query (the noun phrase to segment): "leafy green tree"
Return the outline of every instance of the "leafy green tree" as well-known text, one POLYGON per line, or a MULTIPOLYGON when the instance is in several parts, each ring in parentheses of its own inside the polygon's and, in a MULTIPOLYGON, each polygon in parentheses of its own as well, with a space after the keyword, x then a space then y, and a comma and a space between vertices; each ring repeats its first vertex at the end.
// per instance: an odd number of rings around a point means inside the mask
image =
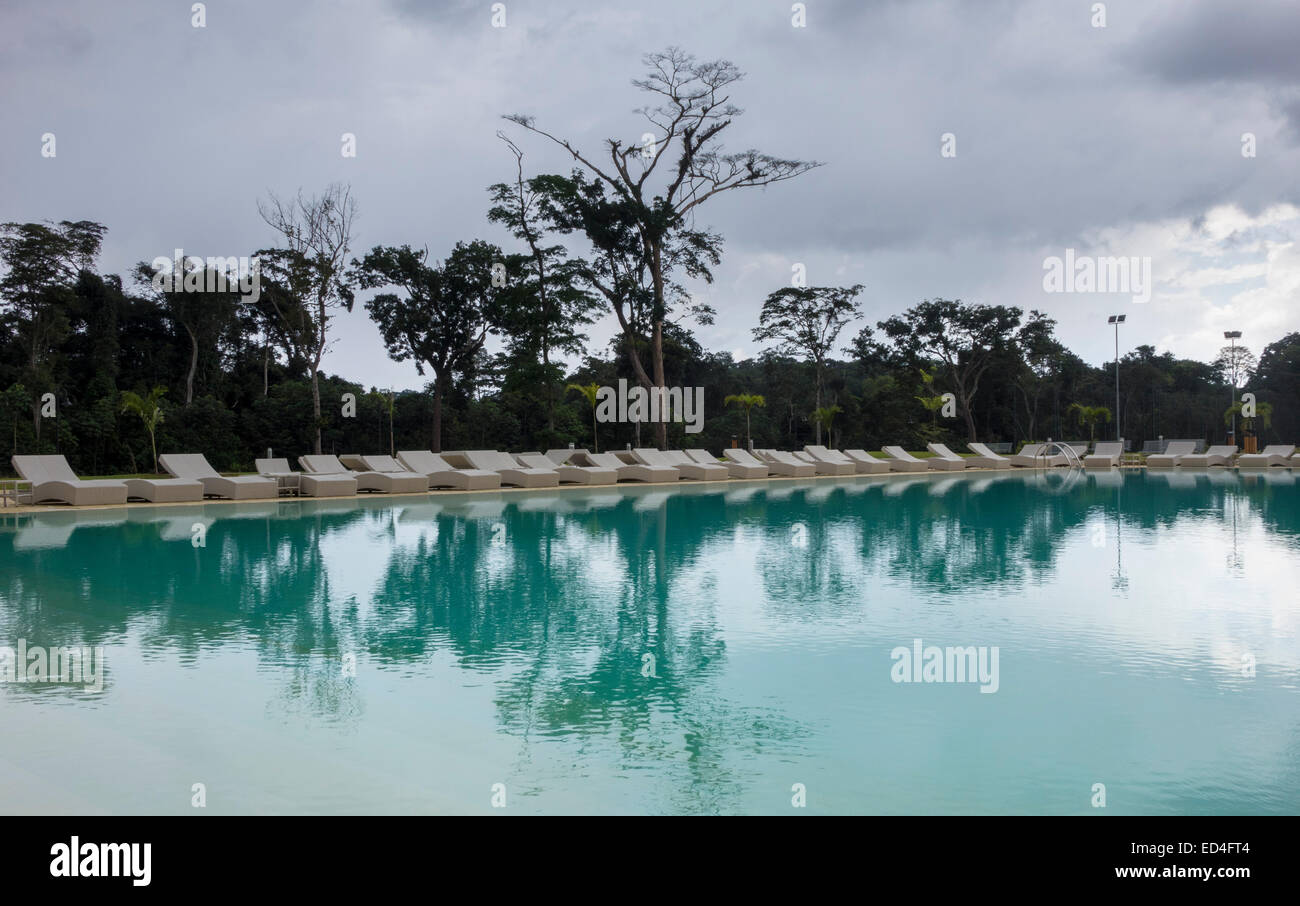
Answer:
POLYGON ((1078 422, 1081 426, 1085 425, 1089 428, 1090 434, 1089 438, 1090 442, 1095 441, 1095 427, 1099 421, 1110 422, 1112 418, 1112 411, 1106 406, 1087 406, 1076 402, 1070 405, 1069 411, 1075 414, 1078 422))
POLYGON ((746 424, 746 449, 752 448, 751 429, 751 412, 754 407, 766 408, 766 398, 760 394, 731 394, 724 397, 724 406, 738 405, 744 409, 746 424))
POLYGON ((903 355, 912 358, 924 356, 939 360, 946 366, 966 422, 969 442, 978 440, 972 404, 979 391, 981 382, 996 353, 1011 344, 1015 332, 1021 325, 1022 309, 1012 307, 963 303, 959 300, 924 300, 905 313, 877 323, 903 355))
MULTIPOLYGON (((779 352, 790 355, 803 355, 814 364, 815 376, 815 410, 821 410, 824 373, 828 357, 843 327, 862 313, 854 300, 864 287, 859 284, 849 287, 787 287, 774 292, 765 300, 760 315, 759 326, 751 331, 756 342, 777 341, 779 352)), ((816 424, 816 443, 821 444, 821 420, 816 424)))
MULTIPOLYGON (((670 251, 676 235, 709 199, 735 189, 765 186, 791 179, 819 165, 815 162, 785 159, 750 150, 737 153, 723 153, 721 136, 742 111, 730 102, 730 88, 744 77, 737 66, 725 60, 701 62, 673 46, 664 51, 650 54, 642 59, 648 70, 645 78, 632 84, 654 98, 641 112, 654 130, 651 142, 627 144, 617 138, 605 141, 606 163, 578 149, 571 143, 537 127, 532 118, 518 114, 505 117, 520 126, 559 145, 593 177, 608 187, 632 220, 641 248, 641 263, 648 274, 651 293, 649 317, 650 347, 654 386, 664 387, 663 328, 669 316, 669 293, 675 256, 670 251)), ((658 425, 660 447, 666 445, 666 422, 658 425)))
POLYGON ((1267 430, 1271 428, 1274 408, 1270 402, 1262 401, 1253 404, 1254 415, 1245 415, 1246 407, 1244 401, 1238 400, 1224 412, 1224 424, 1232 425, 1234 418, 1241 420, 1243 431, 1249 435, 1255 434, 1257 427, 1267 430))
POLYGON ((566 386, 566 391, 576 391, 582 394, 587 401, 591 409, 592 415, 593 441, 594 452, 599 452, 598 433, 598 425, 596 416, 597 404, 597 394, 599 390, 599 385, 592 383, 584 385, 571 383, 566 386))
POLYGON ((580 329, 593 321, 599 301, 582 286, 590 265, 580 259, 571 258, 563 244, 546 244, 546 217, 551 208, 551 181, 545 178, 524 179, 521 149, 503 135, 499 135, 515 157, 516 177, 512 183, 498 183, 489 188, 493 204, 488 213, 489 220, 506 226, 526 247, 526 254, 506 256, 504 267, 513 278, 510 290, 502 294, 501 328, 517 364, 527 357, 539 358, 548 431, 555 432, 555 386, 563 372, 551 362, 555 353, 575 355, 582 351, 586 337, 580 329))
POLYGON ((944 395, 935 393, 934 380, 934 375, 923 369, 919 370, 928 395, 915 397, 932 416, 932 427, 937 427, 937 417, 945 402, 944 395))
POLYGON ((818 435, 818 439, 820 443, 820 427, 824 425, 827 431, 828 439, 828 443, 834 444, 832 428, 832 424, 835 416, 842 412, 842 408, 838 404, 825 407, 819 407, 813 411, 812 416, 819 428, 818 435))
POLYGON ((496 246, 478 240, 468 243, 458 243, 441 267, 427 264, 427 251, 414 251, 410 246, 373 248, 360 262, 353 261, 352 279, 360 289, 397 288, 403 293, 382 292, 365 303, 365 308, 379 328, 391 357, 396 361, 412 361, 422 376, 427 366, 434 375, 433 433, 432 450, 441 451, 443 407, 454 377, 471 368, 489 333, 499 324, 502 289, 494 279, 494 265, 500 263, 503 254, 496 246))
POLYGON ((156 445, 156 434, 158 427, 165 419, 161 401, 166 392, 166 387, 156 385, 145 398, 131 391, 124 391, 121 396, 121 412, 135 414, 143 423, 150 438, 154 474, 158 472, 156 445))
POLYGON ((58 223, 6 223, 0 226, 0 261, 5 271, 0 280, 0 322, 14 330, 25 355, 26 363, 23 381, 32 391, 31 414, 39 453, 41 425, 39 401, 43 388, 53 389, 55 375, 49 361, 69 332, 67 311, 78 276, 93 267, 107 228, 91 221, 62 221, 58 223))

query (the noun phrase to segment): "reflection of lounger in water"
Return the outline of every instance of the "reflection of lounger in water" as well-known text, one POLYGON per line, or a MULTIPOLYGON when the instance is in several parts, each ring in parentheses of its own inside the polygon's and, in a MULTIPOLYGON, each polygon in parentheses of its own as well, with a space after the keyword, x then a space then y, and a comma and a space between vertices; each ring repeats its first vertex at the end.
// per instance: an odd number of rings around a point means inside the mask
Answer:
POLYGON ((65 548, 76 529, 83 528, 118 526, 127 523, 126 513, 120 511, 112 513, 79 513, 65 512, 32 514, 27 522, 18 528, 14 540, 14 550, 33 550, 60 549, 65 548))
POLYGON ((637 496, 634 500, 633 509, 640 512, 653 511, 662 508, 673 495, 672 493, 663 491, 656 491, 637 496))
POLYGON ((958 485, 964 483, 968 483, 966 479, 946 478, 930 484, 929 492, 930 496, 937 497, 942 496, 950 492, 958 485))
POLYGON ((1123 486, 1125 479, 1124 473, 1116 469, 1110 469, 1103 471, 1096 471, 1094 466, 1088 477, 1092 484, 1098 488, 1111 489, 1119 488, 1123 486))

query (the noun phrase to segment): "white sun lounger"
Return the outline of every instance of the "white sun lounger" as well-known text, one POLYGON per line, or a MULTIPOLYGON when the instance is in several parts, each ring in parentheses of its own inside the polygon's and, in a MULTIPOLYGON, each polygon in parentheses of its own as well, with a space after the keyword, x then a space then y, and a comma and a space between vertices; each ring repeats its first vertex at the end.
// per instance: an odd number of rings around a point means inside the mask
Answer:
POLYGON ((950 468, 954 470, 963 470, 971 466, 971 460, 954 453, 946 445, 939 443, 929 443, 926 448, 935 456, 926 463, 933 463, 937 460, 952 464, 951 466, 931 466, 931 468, 950 468))
POLYGON ((543 469, 520 466, 508 453, 492 450, 464 451, 463 456, 474 468, 494 472, 500 475, 503 484, 524 488, 558 487, 560 480, 560 474, 552 468, 543 469))
POLYGON ((259 476, 244 476, 228 477, 222 476, 211 467, 203 454, 164 454, 158 458, 161 466, 174 477, 200 481, 205 497, 221 497, 236 500, 278 498, 278 485, 275 480, 259 476))
POLYGON ((670 450, 662 452, 668 463, 681 471, 683 466, 705 469, 705 480, 720 480, 732 478, 731 472, 726 464, 720 462, 705 451, 695 450, 670 450))
POLYGON ((727 461, 721 462, 706 450, 698 449, 689 449, 684 452, 696 463, 721 465, 726 468, 730 478, 737 479, 760 479, 768 477, 769 473, 768 466, 750 457, 751 463, 743 463, 735 461, 727 461))
POLYGON ((1155 454, 1147 457, 1146 464, 1148 468, 1171 468, 1178 464, 1181 457, 1194 454, 1196 441, 1171 441, 1167 446, 1165 452, 1161 454, 1155 454))
MULTIPOLYGON (((815 464, 798 458, 789 452, 770 449, 758 449, 753 452, 775 472, 778 466, 786 471, 777 473, 790 475, 796 477, 811 477, 817 475, 817 468, 815 464)), ((728 450, 728 456, 732 451, 728 450)))
POLYGON ((973 442, 966 445, 976 455, 967 460, 969 466, 980 468, 1003 470, 1009 470, 1012 465, 1008 459, 994 452, 982 443, 973 442))
POLYGON ((1118 467, 1123 451, 1123 441, 1114 442, 1098 442, 1095 446, 1095 450, 1093 454, 1088 455, 1083 458, 1083 464, 1085 468, 1111 468, 1118 467))
POLYGON ((91 505, 124 504, 128 497, 128 488, 125 482, 110 480, 81 480, 73 471, 63 455, 14 455, 11 461, 18 475, 32 484, 32 504, 61 502, 76 506, 91 505))
POLYGON ((829 474, 869 474, 875 469, 872 465, 851 459, 838 450, 833 450, 821 445, 805 445, 804 452, 818 463, 835 465, 840 470, 829 474))
POLYGON ((428 482, 426 476, 404 471, 390 473, 367 469, 359 471, 347 469, 338 457, 330 454, 307 454, 299 457, 299 462, 305 471, 318 475, 338 475, 349 476, 356 479, 358 492, 399 493, 412 493, 428 491, 428 482))
POLYGON ((1294 445, 1287 445, 1279 444, 1266 446, 1261 452, 1254 454, 1243 454, 1237 458, 1237 468, 1248 469, 1278 467, 1285 467, 1293 465, 1290 460, 1296 449, 1294 445))
POLYGON ((884 446, 881 451, 891 457, 889 461, 891 470, 896 471, 919 472, 931 469, 940 470, 946 470, 958 468, 964 468, 964 464, 942 464, 946 461, 939 460, 937 465, 930 465, 937 461, 932 458, 927 461, 915 457, 898 446, 884 446))
POLYGON ((403 489, 408 481, 417 491, 426 491, 430 489, 429 476, 421 471, 408 469, 391 456, 382 454, 376 455, 362 455, 361 462, 369 470, 401 481, 403 489), (416 478, 422 479, 418 484, 413 480, 416 478))
POLYGON ((259 474, 265 477, 277 479, 290 476, 296 476, 299 496, 318 497, 328 497, 351 496, 357 493, 358 482, 355 478, 345 475, 316 475, 293 471, 287 458, 263 458, 255 460, 255 466, 259 474))
POLYGON ((594 453, 573 451, 574 455, 569 456, 569 463, 596 466, 615 470, 618 481, 659 482, 670 482, 679 480, 682 474, 673 466, 649 466, 638 463, 627 463, 612 453, 594 453))
POLYGON ((427 476, 429 488, 452 488, 460 490, 476 490, 495 489, 501 487, 501 476, 495 472, 477 469, 457 469, 452 467, 439 455, 426 450, 398 451, 397 460, 406 470, 427 476))
POLYGON ((523 466, 541 470, 548 469, 553 470, 558 474, 560 483, 592 485, 607 485, 617 483, 617 473, 614 469, 594 466, 562 465, 555 464, 550 458, 538 452, 516 453, 514 458, 523 466))
POLYGON ((638 448, 631 451, 636 461, 644 465, 675 468, 683 479, 708 481, 728 478, 727 470, 720 465, 708 466, 693 462, 683 454, 678 457, 671 456, 666 452, 651 448, 638 448))
POLYGON ((888 460, 877 457, 862 449, 851 449, 843 451, 845 457, 857 465, 860 473, 871 474, 889 473, 892 469, 888 460), (865 465, 865 473, 863 468, 865 465))
POLYGON ((582 462, 581 457, 588 455, 589 451, 584 448, 553 448, 546 451, 545 456, 555 465, 570 464, 570 457, 575 457, 572 462, 575 464, 582 462))
POLYGON ((770 476, 795 477, 807 477, 815 474, 815 468, 807 464, 785 464, 772 461, 761 460, 745 449, 739 448, 728 448, 723 450, 723 456, 729 463, 747 469, 749 474, 757 474, 756 467, 760 467, 766 470, 766 474, 770 476))
POLYGON ((1178 466, 1182 468, 1188 468, 1207 469, 1213 466, 1230 467, 1237 450, 1236 445, 1218 445, 1210 447, 1204 454, 1188 454, 1179 458, 1178 466))
POLYGON ((1008 457, 1008 461, 1014 466, 1028 468, 1059 467, 1069 466, 1065 454, 1059 453, 1045 454, 1046 444, 1025 444, 1018 453, 1008 457))

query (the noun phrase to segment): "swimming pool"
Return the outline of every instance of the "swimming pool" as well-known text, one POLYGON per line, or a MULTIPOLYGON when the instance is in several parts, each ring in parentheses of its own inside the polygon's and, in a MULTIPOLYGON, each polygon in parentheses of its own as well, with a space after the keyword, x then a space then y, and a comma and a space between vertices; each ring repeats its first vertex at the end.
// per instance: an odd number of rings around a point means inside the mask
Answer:
POLYGON ((0 646, 100 648, 103 689, 29 679, 0 684, 0 721, 5 729, 0 811, 188 814, 201 791, 209 813, 575 813, 818 813, 1294 813, 1300 804, 1300 493, 1292 475, 1154 474, 1134 472, 862 478, 398 498, 152 507, 0 517, 0 646))

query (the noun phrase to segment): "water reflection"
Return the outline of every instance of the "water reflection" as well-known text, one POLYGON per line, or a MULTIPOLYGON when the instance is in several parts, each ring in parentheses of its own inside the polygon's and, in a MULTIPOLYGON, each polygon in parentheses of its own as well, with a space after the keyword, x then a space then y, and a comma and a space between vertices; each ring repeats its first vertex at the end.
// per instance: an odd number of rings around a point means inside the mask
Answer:
POLYGON ((148 658, 173 658, 184 668, 200 667, 229 646, 248 648, 279 685, 268 709, 280 720, 312 720, 355 729, 377 702, 362 695, 349 662, 408 677, 452 668, 464 683, 490 686, 496 730, 520 741, 522 753, 541 740, 573 737, 610 740, 625 764, 672 763, 680 771, 660 806, 669 811, 727 811, 743 808, 748 784, 738 769, 770 749, 788 760, 818 748, 819 723, 801 711, 739 693, 727 679, 736 644, 795 653, 847 639, 860 646, 912 636, 920 605, 1025 623, 999 632, 1052 636, 1104 632, 1117 648, 1177 651, 1187 637, 1134 614, 1092 613, 1101 590, 1088 579, 1095 553, 1114 599, 1129 598, 1135 562, 1153 570, 1162 542, 1212 528, 1230 575, 1245 582, 1250 568, 1292 568, 1300 542, 1300 510, 1292 477, 1273 474, 1072 472, 741 483, 730 487, 612 488, 533 494, 446 494, 411 500, 288 501, 5 516, 0 526, 0 639, 51 639, 62 645, 135 645, 148 658), (1034 611, 1032 590, 1053 585, 1079 591, 1066 605, 1034 611))

